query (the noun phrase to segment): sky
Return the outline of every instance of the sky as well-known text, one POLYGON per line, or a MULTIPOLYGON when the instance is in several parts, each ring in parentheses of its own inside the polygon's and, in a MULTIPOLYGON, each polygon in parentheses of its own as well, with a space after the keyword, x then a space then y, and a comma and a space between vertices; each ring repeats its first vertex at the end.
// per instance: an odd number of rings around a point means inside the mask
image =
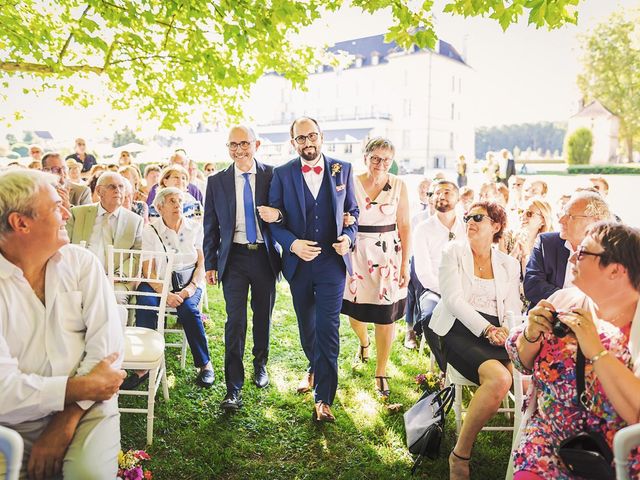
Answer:
MULTIPOLYGON (((475 73, 474 102, 475 126, 484 126, 543 121, 565 121, 576 111, 580 96, 576 83, 576 77, 580 71, 578 35, 589 32, 596 24, 618 9, 640 6, 640 0, 583 0, 580 5, 578 26, 568 25, 553 31, 526 26, 526 19, 503 32, 497 22, 489 19, 460 17, 441 13, 445 0, 436 0, 433 11, 436 17, 436 32, 443 39, 451 43, 462 53, 466 53, 467 62, 475 73)), ((140 130, 143 136, 152 136, 153 124, 139 125, 131 114, 113 113, 106 105, 97 104, 85 110, 58 106, 52 93, 39 98, 23 95, 19 87, 9 101, 0 106, 0 118, 10 115, 18 109, 25 117, 23 121, 13 122, 9 130, 19 129, 50 130, 58 138, 110 136, 113 131, 127 125, 140 130)), ((384 33, 392 21, 389 13, 363 14, 359 9, 345 8, 338 12, 328 13, 300 36, 305 42, 315 44, 330 44, 349 39, 384 33)), ((8 130, 7 125, 0 122, 0 139, 8 130)))

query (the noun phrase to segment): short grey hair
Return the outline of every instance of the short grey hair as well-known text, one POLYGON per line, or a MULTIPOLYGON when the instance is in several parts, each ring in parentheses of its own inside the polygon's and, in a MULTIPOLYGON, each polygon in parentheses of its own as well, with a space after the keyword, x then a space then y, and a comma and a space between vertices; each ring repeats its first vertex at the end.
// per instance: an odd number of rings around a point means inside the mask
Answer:
POLYGON ((57 175, 36 170, 18 169, 11 169, 4 172, 0 173, 0 240, 4 240, 5 237, 13 231, 9 223, 9 215, 14 212, 31 218, 35 217, 36 213, 35 209, 37 196, 40 189, 49 184, 54 188, 58 185, 59 179, 57 175))
POLYGON ((568 206, 567 204, 567 209, 573 204, 580 202, 585 202, 584 214, 598 220, 609 220, 613 217, 611 212, 607 203, 599 193, 586 191, 582 191, 572 195, 568 206))
POLYGON ((102 173, 98 178, 96 183, 96 187, 103 186, 113 180, 123 181, 122 182, 124 185, 124 180, 126 180, 123 176, 118 173, 107 170, 102 173))
POLYGON ((157 193, 153 201, 153 205, 157 212, 164 203, 167 197, 171 195, 178 195, 184 202, 184 192, 176 187, 163 187, 165 188, 158 189, 157 193))
POLYGON ((125 193, 133 196, 134 193, 132 184, 131 183, 128 179, 123 176, 122 175, 123 181, 123 183, 125 187, 125 193))
POLYGON ((381 137, 374 137, 366 144, 364 153, 367 155, 373 152, 374 150, 382 148, 383 149, 389 149, 395 156, 395 148, 392 142, 388 139, 381 137))

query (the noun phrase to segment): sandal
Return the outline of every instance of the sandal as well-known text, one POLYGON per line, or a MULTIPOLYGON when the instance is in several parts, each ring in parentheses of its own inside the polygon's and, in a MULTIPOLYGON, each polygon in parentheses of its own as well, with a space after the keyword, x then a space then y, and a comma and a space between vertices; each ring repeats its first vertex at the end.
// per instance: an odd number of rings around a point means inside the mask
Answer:
POLYGON ((469 463, 471 457, 464 457, 457 454, 452 450, 449 459, 450 476, 450 480, 467 480, 470 478, 469 463))
POLYGON ((359 349, 356 353, 355 363, 361 363, 363 364, 368 362, 369 358, 368 351, 365 352, 370 346, 371 343, 370 340, 366 346, 359 345, 359 349))
POLYGON ((375 376, 376 391, 381 400, 385 401, 389 399, 390 394, 390 390, 389 385, 387 380, 391 377, 383 376, 375 376), (385 381, 386 383, 386 390, 385 387, 385 381))

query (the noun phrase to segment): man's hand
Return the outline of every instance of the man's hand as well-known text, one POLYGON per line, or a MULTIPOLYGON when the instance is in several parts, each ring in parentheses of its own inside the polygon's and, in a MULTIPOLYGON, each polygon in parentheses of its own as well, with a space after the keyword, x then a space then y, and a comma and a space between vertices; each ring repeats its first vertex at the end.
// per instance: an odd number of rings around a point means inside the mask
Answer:
POLYGON ((70 210, 71 208, 69 193, 69 189, 61 185, 57 185, 56 190, 62 201, 62 205, 65 209, 70 210))
POLYGON ((332 244, 335 251, 340 255, 345 255, 349 251, 350 245, 350 238, 346 235, 342 235, 337 238, 337 242, 332 244))
POLYGON ((356 218, 349 213, 350 212, 345 212, 343 215, 343 225, 344 227, 348 227, 352 225, 356 222, 356 218))
POLYGON ((175 293, 169 292, 167 298, 167 304, 169 307, 176 308, 184 302, 184 299, 179 295, 175 293))
POLYGON ((206 280, 209 285, 216 285, 218 282, 218 277, 217 270, 210 270, 205 272, 206 280))
POLYGON ((316 258, 321 252, 321 247, 317 247, 317 242, 307 240, 297 239, 291 245, 291 251, 300 258, 305 261, 310 261, 316 258))
POLYGON ((260 217, 264 222, 271 223, 278 221, 281 217, 281 214, 279 210, 275 208, 267 206, 257 206, 257 210, 260 217))
MULTIPOLYGON (((75 400, 107 401, 117 393, 119 388, 126 376, 126 371, 112 368, 112 364, 119 358, 119 353, 115 352, 98 362, 88 374, 84 376, 86 383, 86 390, 85 394, 75 400)), ((82 379, 83 377, 73 377, 82 379)))

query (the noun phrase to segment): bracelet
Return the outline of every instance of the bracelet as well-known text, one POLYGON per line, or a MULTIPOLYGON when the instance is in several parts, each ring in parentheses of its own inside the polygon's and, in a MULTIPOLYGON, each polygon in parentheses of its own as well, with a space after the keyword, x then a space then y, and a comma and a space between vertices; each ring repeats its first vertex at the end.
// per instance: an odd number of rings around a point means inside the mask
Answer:
POLYGON ((493 326, 495 325, 490 324, 483 330, 482 335, 483 337, 488 338, 489 333, 498 327, 493 326))
POLYGON ((590 361, 592 364, 594 363, 601 358, 609 354, 608 350, 604 349, 590 359, 590 361))
POLYGON ((542 332, 533 340, 528 338, 526 334, 526 328, 522 330, 522 335, 527 342, 533 344, 538 343, 540 340, 543 334, 542 332))

